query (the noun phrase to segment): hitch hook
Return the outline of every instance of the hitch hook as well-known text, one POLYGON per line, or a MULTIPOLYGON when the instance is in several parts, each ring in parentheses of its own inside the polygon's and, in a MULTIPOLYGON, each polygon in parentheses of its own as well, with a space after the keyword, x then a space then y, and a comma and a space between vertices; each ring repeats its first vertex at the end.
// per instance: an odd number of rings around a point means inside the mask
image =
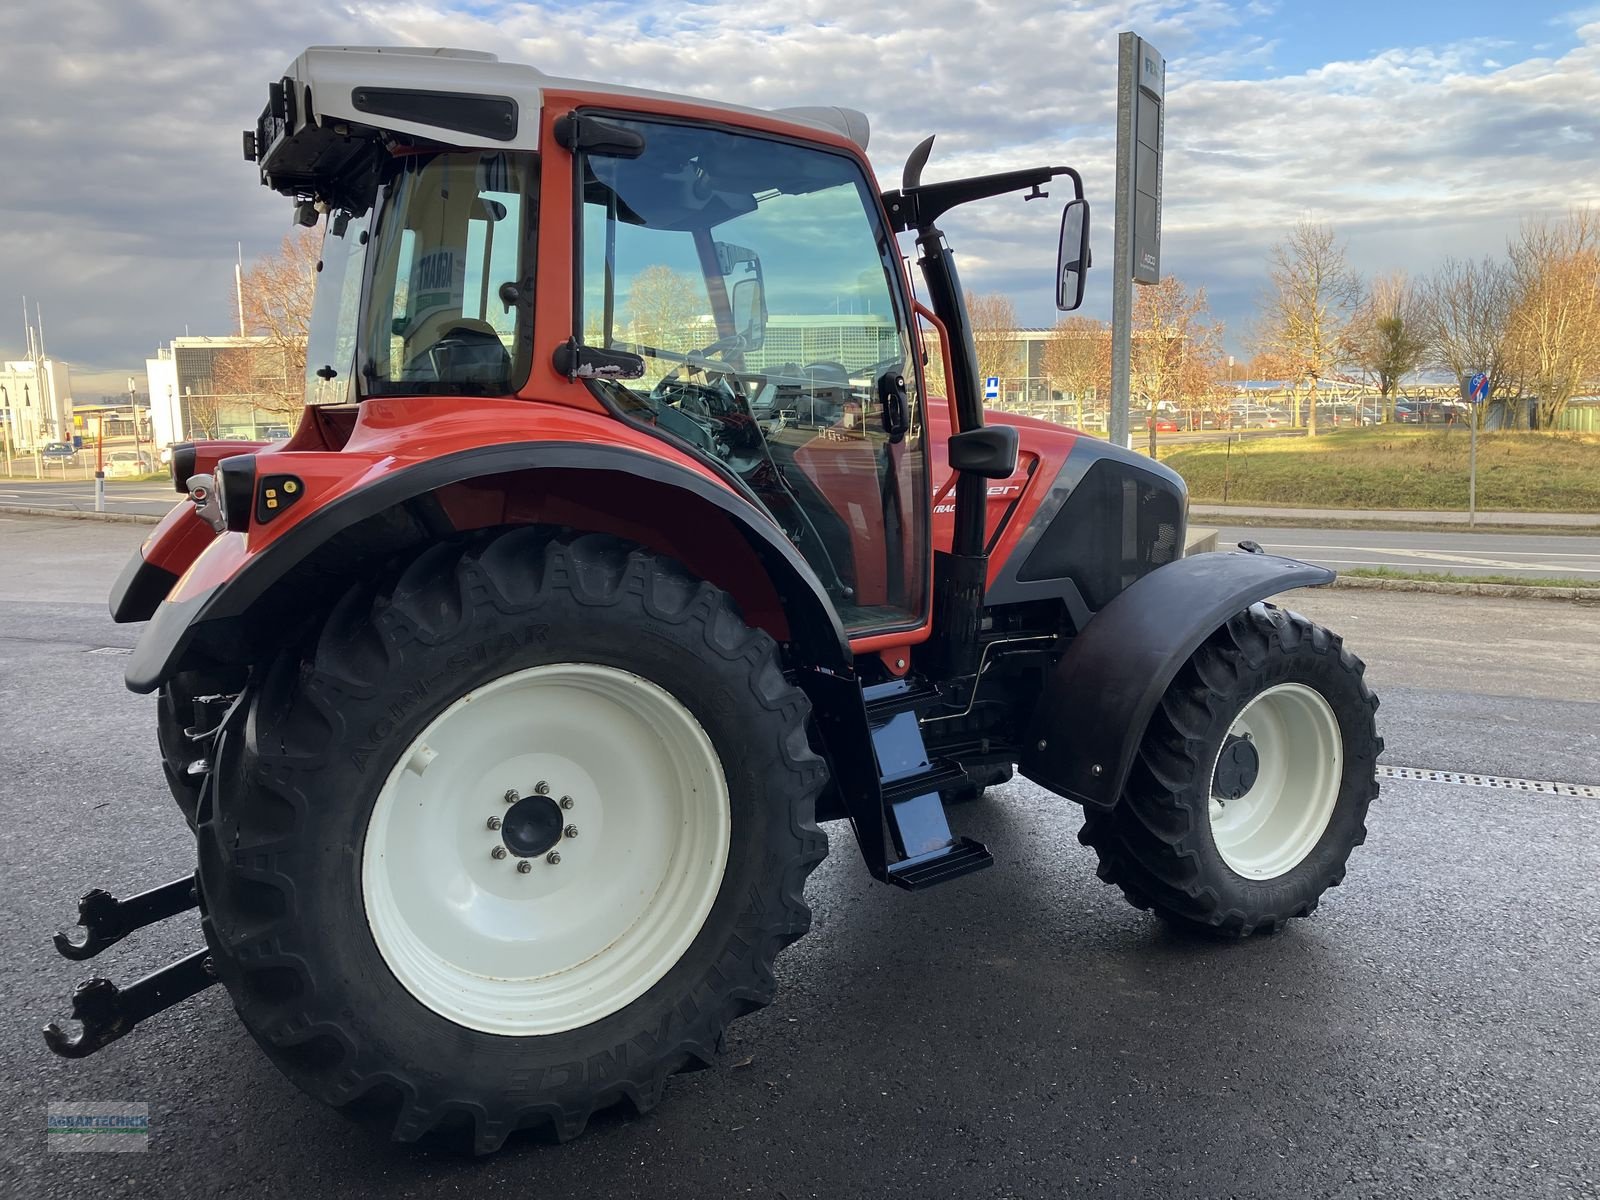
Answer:
POLYGON ((72 996, 72 1018, 83 1025, 77 1036, 68 1035, 54 1020, 46 1025, 42 1033, 50 1050, 60 1056, 74 1059, 83 1058, 130 1032, 139 1022, 182 1001, 218 982, 209 951, 202 948, 122 989, 104 977, 81 982, 72 996))
POLYGON ((82 942, 73 941, 66 932, 57 932, 52 939, 56 948, 65 958, 77 961, 91 958, 136 930, 197 906, 198 900, 196 879, 190 874, 122 901, 103 889, 93 889, 80 898, 78 925, 86 931, 82 942))

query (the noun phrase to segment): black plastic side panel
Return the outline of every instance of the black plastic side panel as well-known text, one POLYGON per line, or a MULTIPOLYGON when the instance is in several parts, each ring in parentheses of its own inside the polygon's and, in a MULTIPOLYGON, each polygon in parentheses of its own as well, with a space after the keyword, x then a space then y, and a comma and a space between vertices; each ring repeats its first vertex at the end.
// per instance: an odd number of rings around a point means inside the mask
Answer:
POLYGON ((1330 584, 1336 573, 1326 568, 1276 556, 1220 551, 1183 558, 1142 577, 1095 615, 1058 661, 1040 699, 1017 766, 1025 776, 1061 795, 1091 807, 1108 808, 1117 802, 1151 713, 1180 667, 1216 628, 1251 604, 1291 588, 1330 584))
MULTIPOLYGON (((1056 527, 1058 518, 1071 521, 1106 522, 1121 519, 1122 512, 1062 513, 1088 474, 1098 466, 1140 479, 1141 486, 1152 487, 1173 497, 1177 521, 1175 554, 1181 556, 1186 537, 1185 486, 1177 473, 1136 453, 1095 438, 1083 436, 1078 439, 1034 515, 1011 557, 1002 564, 984 598, 989 606, 1048 599, 1063 599, 1075 626, 1083 627, 1090 614, 1105 603, 1084 593, 1097 589, 1085 588, 1069 576, 1039 578, 1040 550, 1053 540, 1060 540, 1073 531, 1056 527)), ((1104 563, 1084 563, 1085 569, 1099 569, 1104 563)))
POLYGON ((467 479, 545 468, 618 472, 677 487, 720 509, 734 520, 774 580, 799 656, 808 664, 848 674, 853 658, 840 619, 817 576, 782 531, 745 501, 694 472, 655 457, 619 447, 559 442, 506 443, 460 452, 393 473, 313 513, 198 604, 184 606, 182 620, 163 603, 144 632, 126 671, 126 685, 135 692, 151 692, 176 671, 203 629, 245 634, 252 606, 319 548, 359 523, 377 518, 441 487, 467 479), (230 621, 241 628, 228 631, 230 621))

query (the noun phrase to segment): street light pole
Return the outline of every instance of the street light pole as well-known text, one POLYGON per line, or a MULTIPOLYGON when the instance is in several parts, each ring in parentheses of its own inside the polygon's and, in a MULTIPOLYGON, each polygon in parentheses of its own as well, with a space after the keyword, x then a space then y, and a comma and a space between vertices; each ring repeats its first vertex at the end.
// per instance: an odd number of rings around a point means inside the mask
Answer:
POLYGON ((140 431, 134 377, 128 377, 128 386, 133 423, 135 461, 136 467, 142 475, 143 462, 140 450, 140 431))
POLYGON ((4 401, 4 439, 3 444, 6 474, 11 476, 12 436, 13 413, 8 389, 4 385, 0 385, 0 395, 4 401))

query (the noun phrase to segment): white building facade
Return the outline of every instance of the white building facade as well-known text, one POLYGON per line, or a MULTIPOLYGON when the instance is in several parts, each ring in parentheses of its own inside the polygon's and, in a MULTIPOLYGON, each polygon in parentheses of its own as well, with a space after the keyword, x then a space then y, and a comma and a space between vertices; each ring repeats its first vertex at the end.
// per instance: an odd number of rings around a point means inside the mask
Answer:
POLYGON ((0 435, 9 453, 31 453, 51 442, 70 441, 72 433, 72 406, 69 366, 64 362, 48 358, 4 362, 0 367, 0 435))

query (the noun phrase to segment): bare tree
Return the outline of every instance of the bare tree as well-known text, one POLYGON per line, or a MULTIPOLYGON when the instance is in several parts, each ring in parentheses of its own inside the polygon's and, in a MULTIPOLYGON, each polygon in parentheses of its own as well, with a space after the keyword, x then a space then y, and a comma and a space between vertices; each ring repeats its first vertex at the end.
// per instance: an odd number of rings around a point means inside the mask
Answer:
POLYGON ((1377 277, 1353 320, 1351 334, 1355 363, 1378 390, 1388 417, 1393 419, 1395 398, 1405 379, 1420 369, 1428 348, 1426 321, 1421 293, 1403 271, 1396 270, 1377 277))
POLYGON ((215 391, 214 387, 198 394, 187 390, 182 400, 182 425, 186 436, 210 439, 221 437, 222 396, 215 391))
POLYGON ((284 415, 296 414, 304 405, 307 345, 321 246, 321 229, 298 227, 285 236, 278 250, 256 260, 243 272, 239 294, 235 296, 235 318, 239 317, 238 301, 242 299, 242 327, 247 333, 262 339, 260 352, 249 356, 258 361, 238 372, 257 380, 256 407, 284 415))
POLYGON ((1190 292, 1177 277, 1168 275, 1157 284, 1136 290, 1131 338, 1130 394, 1143 397, 1152 425, 1158 403, 1166 400, 1190 412, 1210 400, 1218 373, 1222 325, 1211 320, 1204 287, 1190 292))
POLYGON ((1016 339, 1017 319, 1011 298, 999 293, 975 294, 968 292, 965 299, 974 340, 980 384, 988 377, 1012 378, 1020 374, 1019 345, 1016 339))
MULTIPOLYGON (((633 277, 626 299, 627 326, 634 341, 644 346, 682 353, 696 349, 714 338, 702 338, 699 328, 701 318, 709 306, 704 287, 689 275, 659 264, 644 268, 633 277)), ((654 379, 672 369, 675 363, 647 358, 647 378, 654 379)))
POLYGON ((1269 253, 1270 290, 1264 305, 1264 347, 1277 351, 1290 365, 1293 381, 1308 385, 1307 434, 1316 436, 1317 381, 1332 376, 1339 365, 1350 358, 1349 326, 1362 297, 1360 279, 1348 264, 1345 251, 1329 225, 1303 218, 1269 253))
POLYGON ((1427 364, 1450 373, 1460 383, 1481 371, 1489 375, 1492 393, 1504 394, 1515 389, 1509 386, 1508 342, 1515 290, 1508 260, 1486 257, 1476 262, 1454 258, 1446 259, 1421 287, 1427 364))
POLYGON ((1558 221, 1527 220, 1508 250, 1515 294, 1508 349, 1538 401, 1541 428, 1555 428, 1572 397, 1600 374, 1600 214, 1583 208, 1558 221))
POLYGON ((1085 394, 1092 391, 1103 397, 1109 389, 1111 334, 1109 325, 1102 321, 1079 316, 1070 316, 1058 321, 1043 349, 1042 366, 1051 386, 1072 394, 1077 402, 1077 422, 1083 423, 1085 394))

